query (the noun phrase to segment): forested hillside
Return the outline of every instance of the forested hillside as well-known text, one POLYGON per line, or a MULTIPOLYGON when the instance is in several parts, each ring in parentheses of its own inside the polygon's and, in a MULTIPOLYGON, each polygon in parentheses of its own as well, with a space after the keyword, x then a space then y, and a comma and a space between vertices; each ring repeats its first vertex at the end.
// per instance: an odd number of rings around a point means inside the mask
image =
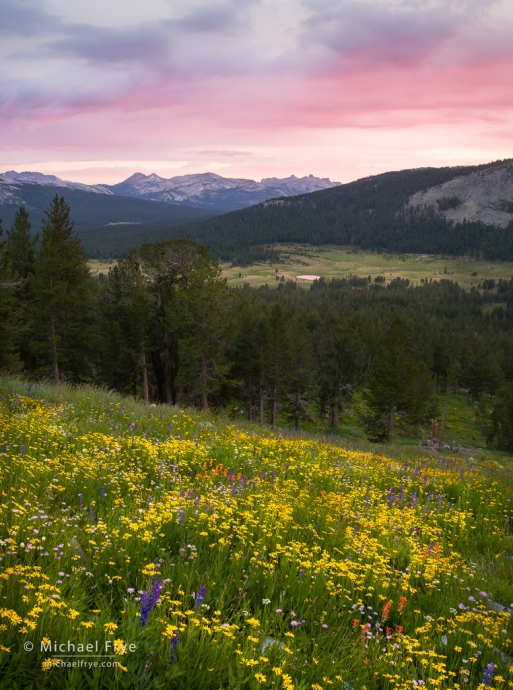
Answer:
POLYGON ((145 245, 112 267, 108 275, 91 276, 79 238, 74 235, 67 204, 56 197, 48 212, 39 247, 31 240, 28 215, 22 207, 1 248, 0 265, 0 368, 60 380, 89 382, 157 402, 212 406, 245 413, 249 420, 275 425, 288 419, 297 429, 307 420, 325 420, 335 429, 346 406, 353 405, 356 391, 360 394, 358 412, 370 439, 392 440, 398 430, 416 434, 432 416, 442 413, 433 404, 433 391, 467 390, 472 400, 493 403, 493 412, 487 423, 490 442, 513 451, 513 280, 489 280, 467 292, 450 280, 424 281, 416 287, 401 279, 350 277, 341 280, 315 281, 309 290, 299 290, 294 282, 280 283, 278 289, 228 289, 218 263, 203 246, 186 239, 145 245))
MULTIPOLYGON (((252 207, 199 222, 153 232, 149 241, 159 241, 176 237, 186 237, 205 244, 218 258, 241 265, 277 256, 271 246, 276 243, 293 243, 355 245, 367 249, 382 249, 405 252, 483 255, 487 259, 513 260, 513 223, 503 228, 472 222, 453 223, 430 208, 409 207, 408 202, 411 196, 461 176, 503 165, 502 161, 488 165, 444 168, 427 168, 385 173, 333 188, 285 199, 274 199, 252 207)), ((118 240, 113 235, 103 237, 99 246, 105 247, 106 254, 113 252, 118 240)), ((125 250, 136 245, 136 234, 130 231, 124 234, 123 243, 125 250)))
MULTIPOLYGON (((215 211, 181 206, 93 192, 8 179, 0 176, 0 216, 6 228, 12 223, 19 206, 23 204, 31 216, 33 232, 39 231, 44 218, 44 211, 50 204, 55 194, 64 195, 71 209, 77 233, 82 236, 85 245, 91 256, 95 256, 98 240, 102 241, 112 234, 123 248, 123 236, 126 230, 151 232, 171 225, 185 223, 211 216, 215 211)), ((122 255, 116 252, 115 256, 122 255)))

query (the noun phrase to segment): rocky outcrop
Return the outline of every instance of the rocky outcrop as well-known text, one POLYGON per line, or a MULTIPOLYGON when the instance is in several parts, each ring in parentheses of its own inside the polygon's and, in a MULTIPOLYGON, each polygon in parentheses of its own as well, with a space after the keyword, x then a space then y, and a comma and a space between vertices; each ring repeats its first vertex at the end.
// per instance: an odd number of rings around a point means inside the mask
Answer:
POLYGON ((466 175, 457 177, 445 183, 424 191, 418 192, 410 197, 408 206, 419 208, 431 208, 447 219, 455 222, 470 221, 480 221, 487 224, 505 227, 513 218, 513 162, 508 161, 498 165, 466 175))

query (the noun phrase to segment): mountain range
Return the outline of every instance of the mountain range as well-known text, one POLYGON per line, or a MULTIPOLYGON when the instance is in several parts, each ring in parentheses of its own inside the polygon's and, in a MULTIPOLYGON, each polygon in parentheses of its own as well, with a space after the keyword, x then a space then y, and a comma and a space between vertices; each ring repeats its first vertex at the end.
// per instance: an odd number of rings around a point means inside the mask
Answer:
MULTIPOLYGON (((289 197, 274 198, 244 209, 156 232, 146 237, 146 241, 158 241, 175 237, 186 237, 204 244, 220 259, 242 265, 278 258, 276 245, 296 243, 351 246, 379 251, 477 256, 494 260, 513 260, 513 160, 503 160, 483 165, 436 168, 423 168, 384 173, 327 189, 289 197)), ((103 239, 108 252, 119 246, 112 237, 103 239)), ((124 247, 135 246, 128 230, 122 241, 124 247)))
POLYGON ((149 175, 136 173, 124 181, 114 185, 89 185, 68 181, 52 175, 47 175, 37 172, 26 172, 6 171, 0 177, 8 180, 57 187, 107 195, 114 195, 206 209, 215 213, 227 212, 247 207, 271 198, 297 195, 341 185, 326 178, 321 179, 311 175, 299 178, 293 175, 287 178, 265 178, 258 182, 248 179, 226 178, 214 173, 193 174, 164 178, 154 173, 149 175))
POLYGON ((98 258, 119 257, 145 242, 156 242, 183 236, 204 244, 219 258, 240 265, 277 258, 276 244, 305 243, 315 245, 330 244, 404 253, 471 255, 488 259, 513 261, 513 160, 503 160, 483 165, 412 169, 374 175, 343 185, 312 177, 268 178, 258 182, 225 178, 212 173, 180 176, 168 179, 138 173, 117 185, 86 186, 35 173, 8 173, 0 176, 0 216, 8 226, 19 204, 24 203, 30 212, 34 228, 39 229, 43 214, 55 194, 64 195, 70 206, 76 229, 89 255, 98 258), (223 213, 222 206, 232 208, 238 204, 246 207, 223 213), (316 186, 324 186, 321 190, 307 191, 316 186))

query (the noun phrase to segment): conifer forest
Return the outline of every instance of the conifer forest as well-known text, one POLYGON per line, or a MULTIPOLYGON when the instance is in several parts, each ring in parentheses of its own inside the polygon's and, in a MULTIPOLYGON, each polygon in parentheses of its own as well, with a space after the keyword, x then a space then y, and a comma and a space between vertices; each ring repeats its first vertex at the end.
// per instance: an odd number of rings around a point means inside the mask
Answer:
POLYGON ((513 451, 513 280, 489 280, 467 291, 446 278, 413 286, 408 280, 358 277, 315 281, 306 291, 290 281, 271 287, 229 289, 218 262, 204 246, 186 238, 146 244, 111 265, 108 274, 92 275, 64 198, 54 197, 39 235, 32 233, 29 213, 21 206, 11 227, 4 229, 0 251, 0 369, 54 382, 88 383, 150 402, 218 409, 273 428, 286 423, 297 430, 318 419, 336 430, 341 415, 358 400, 358 413, 370 440, 392 441, 397 433, 416 434, 443 411, 437 408, 432 394, 462 389, 475 401, 490 401, 486 422, 489 445, 513 451))

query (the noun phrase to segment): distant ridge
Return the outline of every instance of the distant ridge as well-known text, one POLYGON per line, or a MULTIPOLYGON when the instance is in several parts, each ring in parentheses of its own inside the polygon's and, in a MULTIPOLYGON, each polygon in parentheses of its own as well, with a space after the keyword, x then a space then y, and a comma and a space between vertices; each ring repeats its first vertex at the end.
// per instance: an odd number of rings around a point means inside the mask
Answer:
POLYGON ((154 174, 148 175, 136 173, 123 182, 107 187, 115 194, 151 200, 226 211, 236 210, 254 205, 273 197, 284 197, 311 192, 341 185, 326 178, 318 178, 311 175, 299 178, 293 175, 287 178, 264 178, 260 183, 250 179, 228 178, 209 172, 203 173, 177 176, 167 179, 154 174))
POLYGON ((152 236, 152 241, 176 237, 186 237, 205 244, 220 258, 238 265, 246 265, 255 261, 277 260, 275 244, 303 243, 317 245, 353 246, 371 250, 434 254, 471 255, 496 260, 513 260, 513 160, 505 160, 482 165, 415 169, 384 173, 327 189, 289 197, 272 198, 254 206, 183 226, 178 226, 152 236))
POLYGON ((293 175, 286 178, 264 178, 260 183, 250 179, 226 178, 211 172, 177 176, 170 178, 164 178, 154 173, 147 175, 137 172, 122 182, 112 185, 99 184, 91 185, 64 180, 56 176, 27 171, 19 173, 12 170, 0 175, 0 177, 14 181, 35 183, 45 186, 53 186, 103 194, 129 197, 199 208, 207 208, 215 212, 226 212, 251 206, 273 197, 283 197, 306 193, 336 186, 340 183, 311 175, 300 178, 293 175))
POLYGON ((105 185, 89 185, 65 180, 53 175, 47 175, 37 172, 31 172, 27 171, 19 173, 11 170, 0 175, 4 178, 23 182, 30 182, 42 185, 54 186, 64 188, 75 189, 109 195, 112 193, 105 185))
POLYGON ((265 178, 260 183, 226 178, 210 173, 180 176, 166 180, 156 175, 136 174, 119 185, 126 185, 125 192, 150 195, 183 194, 180 204, 147 199, 110 194, 59 187, 0 176, 0 215, 6 225, 21 202, 30 210, 35 228, 54 193, 64 194, 71 206, 77 229, 90 256, 102 258, 123 256, 143 243, 183 237, 205 244, 218 258, 240 265, 277 259, 278 253, 274 245, 295 243, 360 247, 364 249, 424 254, 471 255, 478 258, 513 261, 513 160, 504 160, 482 165, 415 169, 384 173, 341 185, 316 178, 265 178), (247 195, 256 194, 255 185, 266 190, 265 200, 252 206, 222 214, 213 207, 200 209, 187 199, 212 201, 216 194, 247 195), (291 196, 290 191, 300 185, 327 184, 332 187, 291 196), (273 196, 278 181, 281 186, 280 195, 273 196))
POLYGON ((0 175, 0 215, 4 229, 13 222, 16 211, 22 204, 29 211, 33 232, 39 232, 44 216, 44 211, 49 208, 52 198, 57 194, 64 197, 71 209, 71 216, 75 226, 75 230, 80 236, 90 256, 98 256, 102 254, 101 244, 112 234, 116 237, 112 256, 120 256, 129 251, 133 245, 133 237, 124 244, 124 233, 129 230, 137 236, 136 244, 142 243, 147 233, 158 232, 163 229, 168 229, 174 225, 181 224, 212 216, 214 212, 209 210, 162 203, 141 199, 116 196, 108 191, 104 193, 73 187, 64 187, 48 183, 44 184, 16 179, 0 175))

